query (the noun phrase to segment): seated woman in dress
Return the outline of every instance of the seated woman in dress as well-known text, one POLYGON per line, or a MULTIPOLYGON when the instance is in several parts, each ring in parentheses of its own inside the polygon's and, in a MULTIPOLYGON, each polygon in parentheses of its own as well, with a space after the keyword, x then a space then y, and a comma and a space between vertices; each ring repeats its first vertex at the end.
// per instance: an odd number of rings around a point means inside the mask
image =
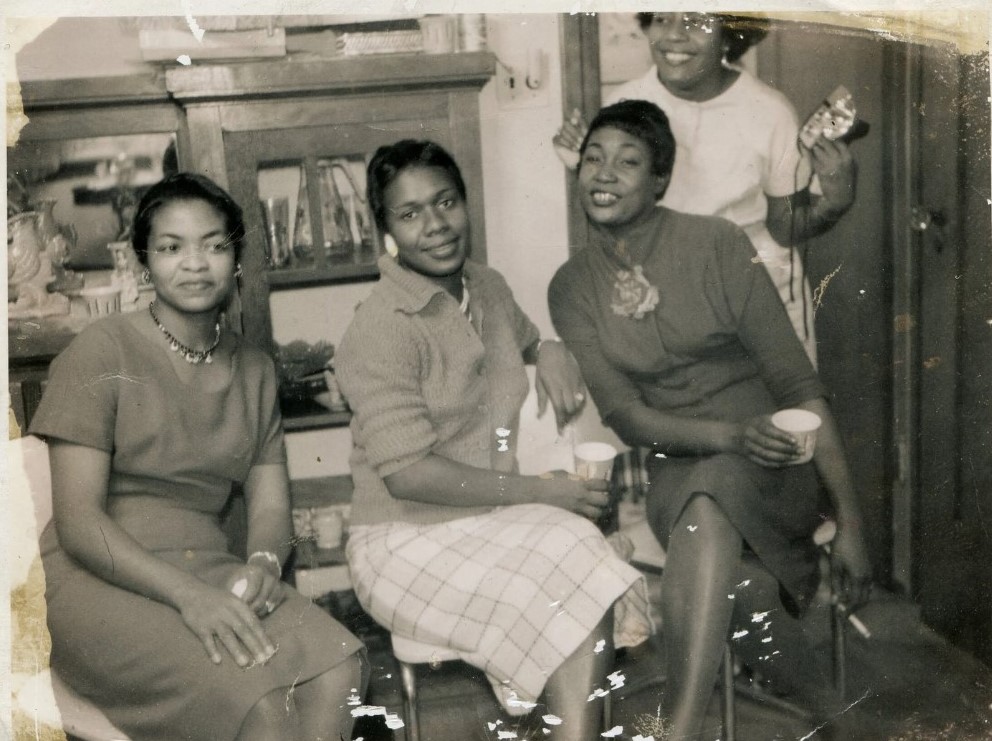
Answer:
POLYGON ((783 682, 782 690, 799 694, 822 720, 841 707, 826 678, 802 682, 809 649, 792 617, 809 602, 818 576, 812 533, 828 514, 837 519, 832 565, 842 601, 856 606, 866 594, 869 572, 856 497, 839 435, 820 383, 767 274, 742 230, 724 219, 675 212, 657 204, 671 175, 675 145, 665 114, 652 103, 633 99, 604 108, 594 119, 582 147, 578 173, 579 195, 591 227, 590 244, 559 269, 548 290, 553 324, 577 360, 604 421, 629 445, 653 448, 647 513, 655 534, 667 550, 662 607, 671 691, 666 698, 673 738, 689 738, 700 732, 734 610, 747 634, 739 643, 743 655, 766 656, 759 668, 783 682), (814 411, 822 420, 812 465, 790 465, 801 453, 794 438, 772 426, 769 415, 786 406, 814 411), (817 474, 831 501, 820 502, 817 474), (771 610, 766 621, 751 622, 754 614, 771 610))
POLYGON ((224 191, 203 176, 179 173, 151 187, 139 203, 132 244, 156 292, 148 311, 114 315, 88 326, 53 363, 49 383, 30 430, 49 441, 54 517, 42 538, 53 668, 134 740, 273 741, 351 738, 350 700, 365 684, 364 646, 345 629, 280 580, 291 537, 288 478, 272 360, 220 325, 220 314, 234 292, 245 231, 240 208, 224 191), (247 561, 229 553, 219 518, 236 484, 243 487, 247 508, 247 561))
POLYGON ((525 477, 515 472, 519 410, 529 388, 524 364, 536 364, 539 392, 551 400, 560 423, 576 412, 583 400, 581 380, 573 358, 558 341, 542 341, 498 272, 467 259, 471 246, 464 180, 450 154, 433 142, 406 140, 378 149, 368 167, 368 201, 379 229, 393 241, 395 255, 380 258, 381 281, 359 308, 334 358, 340 385, 352 409, 354 499, 347 553, 359 601, 376 620, 397 635, 457 650, 463 660, 485 671, 504 707, 512 714, 524 713, 546 688, 547 710, 563 721, 549 729, 555 738, 583 741, 598 736, 601 702, 586 702, 594 688, 606 686, 615 645, 635 645, 651 633, 642 577, 615 554, 593 522, 609 503, 605 483, 565 476, 525 477))

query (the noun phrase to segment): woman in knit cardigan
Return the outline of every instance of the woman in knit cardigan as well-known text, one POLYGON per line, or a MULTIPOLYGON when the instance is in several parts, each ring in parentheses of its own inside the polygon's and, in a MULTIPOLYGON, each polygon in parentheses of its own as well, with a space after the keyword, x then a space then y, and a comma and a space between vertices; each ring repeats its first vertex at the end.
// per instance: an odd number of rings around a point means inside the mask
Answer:
POLYGON ((596 738, 602 703, 586 701, 595 689, 606 686, 615 646, 642 642, 651 631, 642 577, 618 557, 593 523, 607 505, 606 483, 559 475, 528 477, 517 474, 515 456, 519 410, 529 388, 524 365, 536 364, 539 397, 551 401, 560 422, 579 410, 585 394, 575 362, 559 341, 540 341, 537 329, 519 308, 503 278, 491 268, 468 260, 470 233, 464 181, 452 157, 435 143, 407 140, 379 149, 368 166, 368 199, 379 229, 393 240, 395 255, 380 259, 381 281, 357 311, 335 358, 340 384, 354 412, 352 470, 355 486, 348 557, 359 600, 371 615, 391 631, 405 637, 455 649, 465 661, 484 670, 505 710, 514 715, 528 712, 546 689, 547 711, 562 721, 548 728, 553 739, 596 738))

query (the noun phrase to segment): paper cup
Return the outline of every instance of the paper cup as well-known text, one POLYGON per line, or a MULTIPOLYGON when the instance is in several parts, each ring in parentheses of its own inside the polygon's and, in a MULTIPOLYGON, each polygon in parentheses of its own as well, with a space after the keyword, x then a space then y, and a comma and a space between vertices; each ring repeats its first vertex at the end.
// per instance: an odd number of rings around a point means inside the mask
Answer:
POLYGON ((598 479, 609 480, 612 472, 613 463, 618 451, 611 444, 598 442, 588 442, 577 445, 574 449, 575 469, 577 475, 586 479, 598 479))
POLYGON ((796 439, 803 452, 795 459, 789 463, 793 464, 800 464, 809 462, 813 457, 818 429, 821 425, 821 419, 817 414, 803 409, 784 409, 772 415, 771 420, 776 427, 793 435, 796 439))
POLYGON ((314 514, 313 523, 318 547, 322 549, 331 549, 340 547, 342 543, 344 524, 341 510, 335 507, 318 509, 314 514))

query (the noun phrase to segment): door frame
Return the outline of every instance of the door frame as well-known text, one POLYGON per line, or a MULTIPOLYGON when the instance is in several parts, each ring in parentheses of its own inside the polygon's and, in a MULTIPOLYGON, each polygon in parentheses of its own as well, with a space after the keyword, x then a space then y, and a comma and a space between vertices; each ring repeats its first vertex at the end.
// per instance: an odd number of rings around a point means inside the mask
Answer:
MULTIPOLYGON (((585 112, 598 110, 601 104, 600 54, 599 43, 599 26, 597 14, 593 13, 562 14, 560 25, 560 36, 562 109, 566 118, 576 109, 585 112)), ((568 172, 566 178, 567 218, 569 254, 573 254, 587 243, 589 230, 588 223, 578 198, 575 173, 568 172)))

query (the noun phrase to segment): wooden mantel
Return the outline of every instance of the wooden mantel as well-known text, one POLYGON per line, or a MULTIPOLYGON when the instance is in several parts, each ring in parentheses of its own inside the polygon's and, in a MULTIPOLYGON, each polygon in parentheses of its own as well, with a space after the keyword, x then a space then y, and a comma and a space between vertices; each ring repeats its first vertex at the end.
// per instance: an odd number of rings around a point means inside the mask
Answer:
POLYGON ((442 89, 446 87, 482 87, 495 73, 495 56, 488 51, 437 55, 414 54, 371 55, 332 59, 294 58, 176 67, 166 70, 166 88, 172 97, 184 103, 192 103, 251 97, 288 96, 311 92, 321 94, 403 91, 421 88, 442 89))

